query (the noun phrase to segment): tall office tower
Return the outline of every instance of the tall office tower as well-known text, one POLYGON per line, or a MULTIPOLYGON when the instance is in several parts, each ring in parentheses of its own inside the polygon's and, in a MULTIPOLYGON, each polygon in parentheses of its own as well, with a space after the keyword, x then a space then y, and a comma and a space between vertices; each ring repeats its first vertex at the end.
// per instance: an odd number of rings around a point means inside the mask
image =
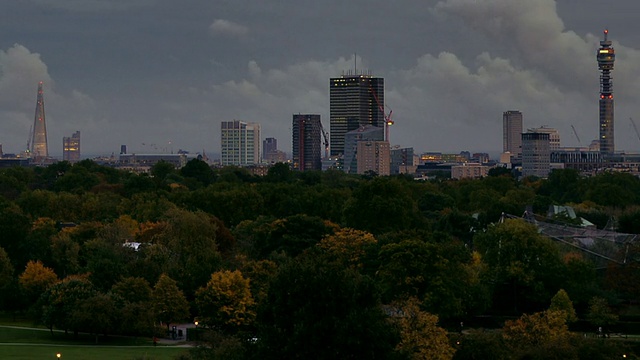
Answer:
POLYGON ((256 123, 248 123, 236 120, 231 121, 225 121, 221 122, 221 161, 222 165, 231 165, 244 166, 257 164, 260 160, 260 125, 256 123))
POLYGON ((600 73, 600 89, 599 112, 599 131, 600 151, 604 156, 613 154, 615 150, 614 137, 614 111, 613 88, 611 72, 614 68, 615 54, 612 43, 608 38, 608 30, 604 30, 604 40, 600 42, 600 47, 597 53, 597 60, 600 73))
POLYGON ((40 158, 44 158, 48 157, 48 152, 47 137, 45 115, 43 92, 43 83, 41 80, 38 85, 37 101, 32 135, 30 142, 30 146, 29 150, 32 157, 40 158))
POLYGON ((268 137, 270 138, 265 138, 263 141, 263 152, 262 154, 263 158, 266 162, 270 161, 273 154, 276 154, 278 149, 277 144, 277 140, 276 138, 268 137))
POLYGON ((127 146, 125 145, 121 145, 120 154, 127 154, 127 146))
POLYGON ((550 171, 550 148, 549 133, 534 132, 529 132, 521 135, 522 139, 522 172, 523 176, 531 176, 531 175, 543 178, 547 177, 550 171))
POLYGON ((365 125, 372 125, 383 129, 385 125, 384 113, 379 109, 384 107, 384 79, 362 74, 364 75, 343 75, 338 78, 330 78, 330 156, 336 156, 344 153, 345 137, 346 133, 365 125))
POLYGON ((293 114, 292 137, 293 140, 292 147, 293 168, 300 171, 313 170, 322 170, 321 139, 321 120, 320 115, 310 114, 293 114))
POLYGON ((388 141, 359 141, 357 147, 357 174, 365 174, 369 171, 372 171, 379 175, 384 176, 390 175, 390 147, 388 141))
POLYGON ((505 111, 503 114, 503 153, 509 152, 512 158, 520 158, 522 154, 522 144, 523 122, 523 117, 521 111, 505 111))
POLYGON ((80 160, 80 131, 76 131, 71 137, 63 137, 63 160, 71 162, 76 162, 80 160))
POLYGON ((357 153, 358 149, 358 143, 362 141, 384 141, 384 129, 380 127, 376 127, 371 125, 365 125, 346 133, 345 136, 343 164, 343 169, 346 173, 350 173, 354 174, 358 173, 357 153))

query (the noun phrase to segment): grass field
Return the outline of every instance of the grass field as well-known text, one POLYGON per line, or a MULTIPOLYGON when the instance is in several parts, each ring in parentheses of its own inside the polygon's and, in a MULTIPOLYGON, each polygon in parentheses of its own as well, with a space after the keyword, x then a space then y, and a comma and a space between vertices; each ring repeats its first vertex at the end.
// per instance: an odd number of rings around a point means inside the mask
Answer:
POLYGON ((80 346, 69 345, 61 346, 45 345, 41 346, 29 345, 9 345, 0 343, 0 359, 22 359, 26 360, 39 359, 57 359, 56 354, 60 352, 62 360, 110 360, 116 359, 133 360, 170 360, 183 353, 187 353, 188 349, 175 347, 157 346, 159 347, 135 347, 95 346, 80 346))
POLYGON ((99 336, 97 345, 94 336, 87 334, 80 334, 75 338, 72 333, 67 334, 57 331, 51 333, 48 329, 38 328, 24 321, 7 321, 3 318, 0 322, 0 359, 57 359, 57 354, 61 354, 60 359, 68 360, 83 359, 92 360, 113 359, 136 360, 171 360, 181 354, 188 352, 188 348, 163 345, 153 346, 151 338, 138 338, 114 336, 105 337, 99 336))

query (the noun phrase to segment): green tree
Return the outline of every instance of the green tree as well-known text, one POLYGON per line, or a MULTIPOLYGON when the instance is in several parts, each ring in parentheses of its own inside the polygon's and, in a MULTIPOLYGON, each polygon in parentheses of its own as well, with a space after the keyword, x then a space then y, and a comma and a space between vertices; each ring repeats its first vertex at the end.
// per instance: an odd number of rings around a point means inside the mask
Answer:
POLYGON ((119 327, 121 332, 125 334, 142 335, 148 335, 153 331, 154 325, 153 313, 150 305, 152 290, 148 283, 145 279, 137 277, 129 277, 125 278, 113 285, 111 292, 123 300, 120 310, 121 317, 119 327))
POLYGON ((425 309, 431 313, 437 314, 442 318, 463 315, 472 288, 470 275, 464 265, 472 261, 471 255, 460 241, 443 241, 442 243, 428 242, 421 239, 410 238, 399 242, 385 245, 380 250, 378 256, 379 267, 375 273, 381 287, 384 301, 391 301, 411 297, 415 297, 421 300, 425 309))
POLYGON ((494 299, 503 303, 493 303, 503 308, 510 305, 503 300, 512 299, 511 303, 517 312, 517 307, 523 305, 527 308, 539 308, 542 304, 547 303, 560 286, 562 282, 563 264, 557 247, 548 239, 539 234, 535 226, 520 220, 507 219, 504 223, 490 226, 486 232, 475 234, 474 241, 477 251, 481 254, 484 261, 488 266, 488 275, 491 282, 497 285, 494 299))
POLYGON ((450 344, 446 330, 438 326, 438 317, 420 310, 419 302, 416 298, 411 298, 399 306, 400 313, 397 317, 392 317, 393 322, 400 328, 400 341, 396 347, 397 350, 408 358, 413 360, 426 359, 445 360, 452 359, 456 350, 450 344))
POLYGON ((396 331, 389 324, 380 304, 376 288, 372 280, 351 269, 325 262, 314 254, 300 256, 284 264, 270 285, 268 297, 260 308, 257 321, 258 330, 256 356, 262 359, 352 359, 391 358, 398 340, 396 331))
POLYGON ((0 288, 4 288, 6 286, 11 282, 13 275, 14 270, 9 257, 5 250, 0 246, 0 288))
POLYGON ((550 311, 561 311, 565 313, 566 317, 565 319, 566 323, 572 323, 578 320, 573 304, 569 297, 567 293, 564 289, 560 289, 554 296, 551 300, 551 304, 549 308, 550 311))
POLYGON ((121 307, 118 303, 118 299, 111 294, 97 293, 90 297, 78 302, 77 305, 69 315, 68 320, 73 328, 95 335, 95 342, 97 345, 99 334, 107 335, 115 330, 121 321, 121 307))
POLYGON ((178 287, 176 282, 165 274, 162 274, 158 280, 152 292, 152 306, 156 320, 166 324, 168 330, 171 323, 185 320, 189 318, 189 305, 183 293, 178 287))
POLYGON ((210 280, 205 287, 200 288, 196 293, 196 302, 199 312, 198 319, 203 325, 214 328, 219 328, 225 331, 233 332, 239 328, 251 324, 255 318, 254 301, 250 291, 249 280, 244 278, 240 271, 228 271, 226 270, 213 273, 210 280))
POLYGON ((209 165, 205 162, 199 159, 191 159, 185 166, 180 169, 180 174, 187 179, 192 179, 197 182, 201 186, 207 186, 215 181, 215 175, 213 171, 209 165))
POLYGON ((587 320, 593 325, 599 327, 605 327, 613 325, 618 322, 618 315, 613 312, 607 303, 606 299, 599 297, 593 297, 589 303, 589 308, 588 312, 586 316, 587 320))
POLYGON ((349 227, 370 232, 376 235, 386 232, 408 229, 417 225, 419 210, 411 191, 412 183, 397 178, 377 177, 373 180, 362 182, 354 191, 350 199, 344 205, 344 216, 345 224, 349 227))
POLYGON ((178 209, 171 209, 165 215, 165 224, 160 228, 160 232, 155 235, 154 241, 158 244, 164 246, 167 250, 165 254, 169 256, 164 266, 168 271, 168 275, 175 279, 179 279, 180 286, 191 299, 197 289, 208 281, 211 274, 219 269, 221 262, 221 256, 218 250, 216 238, 219 229, 216 225, 217 219, 201 211, 195 212, 178 209))
POLYGON ((41 305, 39 308, 42 311, 41 316, 42 323, 52 330, 54 326, 59 329, 72 330, 75 336, 81 330, 80 323, 75 321, 70 315, 86 300, 97 294, 97 292, 91 283, 84 277, 75 276, 65 278, 64 280, 49 287, 42 296, 39 301, 41 305))
POLYGON ((115 294, 116 294, 128 302, 150 302, 152 290, 149 284, 145 279, 138 277, 126 277, 114 284, 110 291, 115 294))

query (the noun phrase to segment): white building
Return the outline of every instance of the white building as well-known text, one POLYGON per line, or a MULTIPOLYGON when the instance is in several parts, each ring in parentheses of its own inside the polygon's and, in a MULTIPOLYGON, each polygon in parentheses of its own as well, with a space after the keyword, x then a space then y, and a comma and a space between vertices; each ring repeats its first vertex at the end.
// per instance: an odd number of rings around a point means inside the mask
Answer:
POLYGON ((228 165, 245 166, 258 164, 261 158, 260 153, 260 125, 256 123, 248 123, 236 120, 231 121, 225 121, 221 122, 221 163, 223 166, 228 165))

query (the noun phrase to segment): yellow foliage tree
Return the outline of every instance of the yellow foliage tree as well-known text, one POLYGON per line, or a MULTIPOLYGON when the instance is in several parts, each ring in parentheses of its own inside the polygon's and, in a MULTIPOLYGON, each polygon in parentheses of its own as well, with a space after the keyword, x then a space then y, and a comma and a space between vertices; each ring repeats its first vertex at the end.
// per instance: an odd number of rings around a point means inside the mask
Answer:
POLYGON ((516 349, 527 347, 536 347, 541 345, 563 341, 569 337, 569 332, 566 323, 566 313, 563 311, 557 311, 550 310, 531 314, 525 314, 518 319, 506 322, 502 334, 505 341, 511 348, 516 349))
POLYGON ((58 282, 58 278, 53 270, 43 265, 43 263, 39 261, 29 261, 26 266, 25 270, 19 277, 19 283, 25 291, 29 299, 33 301, 37 299, 48 287, 58 282))
POLYGON ((365 254, 367 246, 377 243, 377 239, 369 232, 348 228, 338 230, 332 235, 327 236, 318 243, 319 247, 324 250, 338 260, 348 266, 357 267, 361 267, 361 259, 365 254))
POLYGON ((411 298, 399 306, 399 312, 397 316, 392 317, 392 321, 396 323, 400 330, 401 339, 396 348, 396 350, 413 360, 425 359, 444 360, 452 359, 456 350, 451 346, 445 330, 437 325, 438 320, 437 316, 420 310, 419 301, 415 298, 411 298))
POLYGON ((199 321, 206 326, 219 328, 225 330, 232 330, 240 326, 247 325, 251 323, 255 319, 254 302, 250 289, 249 280, 244 278, 240 271, 225 271, 227 270, 213 273, 210 280, 205 287, 199 289, 196 293, 196 302, 199 312, 199 321))

